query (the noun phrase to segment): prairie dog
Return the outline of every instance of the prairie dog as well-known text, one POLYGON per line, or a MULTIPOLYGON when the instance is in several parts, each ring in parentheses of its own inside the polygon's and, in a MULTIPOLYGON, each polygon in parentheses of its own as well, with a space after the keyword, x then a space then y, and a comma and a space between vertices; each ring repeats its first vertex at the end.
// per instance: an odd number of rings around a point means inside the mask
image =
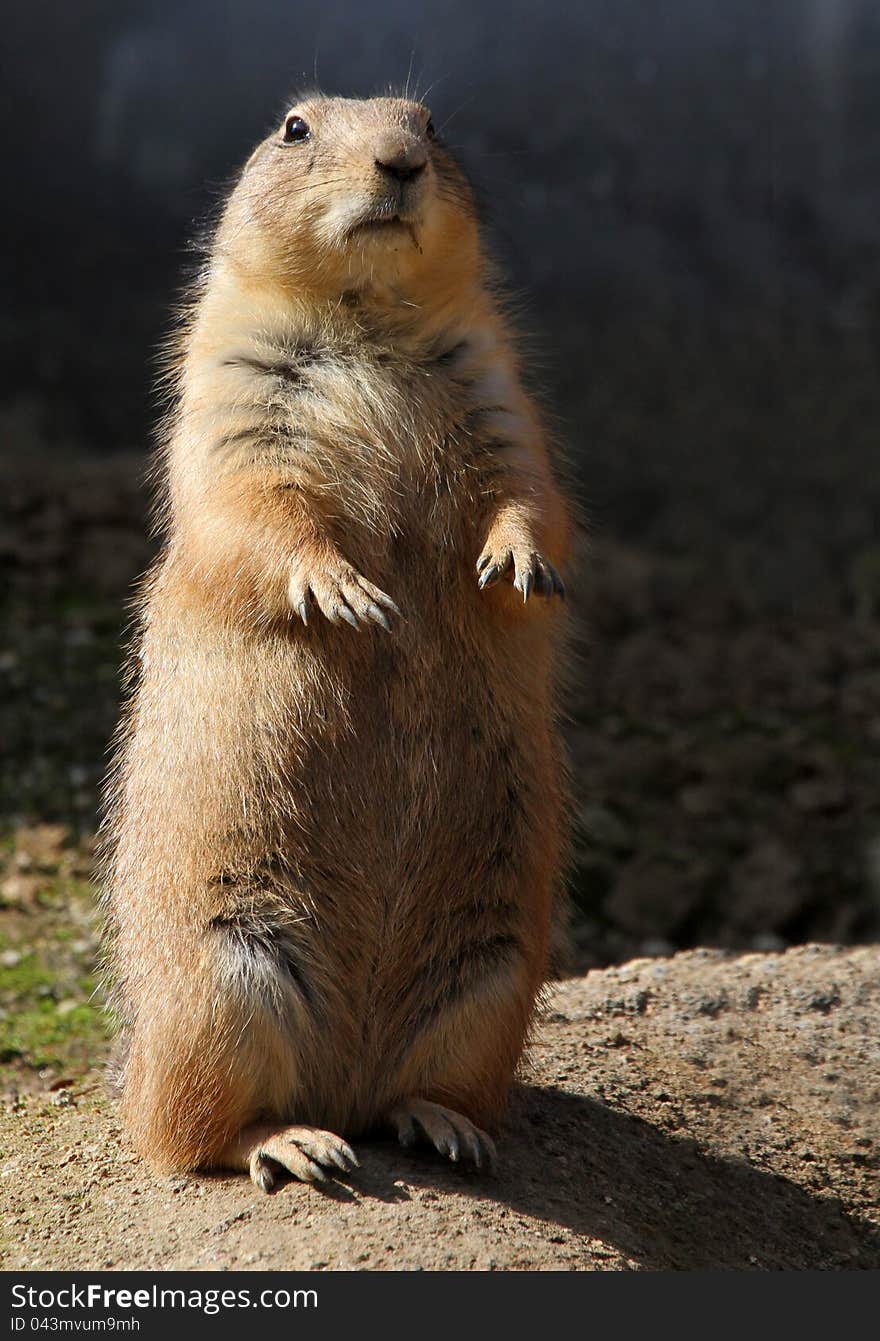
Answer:
POLYGON ((552 473, 538 412, 520 384, 517 354, 483 254, 469 188, 422 105, 390 97, 363 101, 312 96, 298 102, 249 159, 228 201, 176 350, 175 403, 164 442, 164 550, 142 586, 140 645, 110 781, 106 833, 107 956, 125 1037, 119 1080, 123 1117, 136 1147, 158 1170, 241 1169, 267 1191, 283 1169, 308 1182, 353 1166, 352 1137, 381 1128, 485 1167, 546 973, 553 899, 563 846, 564 761, 554 724, 554 669, 560 633, 569 512, 552 473))

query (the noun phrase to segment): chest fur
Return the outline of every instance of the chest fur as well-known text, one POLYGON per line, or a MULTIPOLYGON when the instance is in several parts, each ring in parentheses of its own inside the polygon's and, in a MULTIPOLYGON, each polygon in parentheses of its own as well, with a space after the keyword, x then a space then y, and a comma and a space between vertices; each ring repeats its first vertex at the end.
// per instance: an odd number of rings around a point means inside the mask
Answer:
POLYGON ((416 527, 452 539, 464 514, 472 513, 481 493, 480 466, 487 447, 485 412, 473 377, 443 358, 407 361, 367 348, 357 353, 333 349, 240 362, 247 373, 247 394, 237 393, 238 410, 249 399, 249 416, 254 426, 253 451, 268 453, 343 524, 393 538, 416 527))

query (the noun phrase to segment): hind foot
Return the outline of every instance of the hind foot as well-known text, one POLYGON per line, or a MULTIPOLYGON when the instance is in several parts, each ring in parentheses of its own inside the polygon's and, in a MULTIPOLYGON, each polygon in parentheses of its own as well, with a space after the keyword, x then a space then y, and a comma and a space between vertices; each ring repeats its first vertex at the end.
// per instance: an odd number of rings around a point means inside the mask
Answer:
POLYGON ((388 1120, 401 1145, 408 1148, 420 1141, 432 1144, 439 1153, 454 1162, 468 1160, 478 1169, 493 1169, 497 1158, 495 1145, 490 1137, 461 1114, 438 1104, 423 1099, 407 1099, 396 1105, 389 1113, 388 1120))
POLYGON ((285 1170, 298 1180, 309 1183, 326 1181, 328 1173, 349 1172, 360 1164, 351 1147, 340 1137, 330 1132, 307 1126, 275 1126, 260 1124, 244 1128, 238 1137, 231 1161, 238 1167, 247 1169, 254 1184, 267 1194, 274 1187, 279 1169, 285 1170))

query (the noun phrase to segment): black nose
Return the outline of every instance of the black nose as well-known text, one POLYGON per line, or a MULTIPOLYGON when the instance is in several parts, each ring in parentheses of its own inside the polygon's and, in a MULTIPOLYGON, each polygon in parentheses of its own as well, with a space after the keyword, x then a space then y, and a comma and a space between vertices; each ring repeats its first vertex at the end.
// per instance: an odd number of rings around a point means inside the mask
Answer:
POLYGON ((380 170, 397 180, 403 182, 413 179, 424 170, 427 160, 427 152, 424 146, 415 140, 406 142, 395 136, 386 138, 376 146, 375 163, 380 170))

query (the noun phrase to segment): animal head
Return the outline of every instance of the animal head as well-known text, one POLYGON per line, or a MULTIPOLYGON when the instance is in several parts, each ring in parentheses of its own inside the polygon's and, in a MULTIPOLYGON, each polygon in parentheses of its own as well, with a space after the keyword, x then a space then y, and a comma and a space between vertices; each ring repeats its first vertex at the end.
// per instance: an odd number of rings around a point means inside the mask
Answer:
POLYGON ((253 153, 230 200, 217 240, 218 248, 254 280, 333 297, 367 285, 388 286, 400 291, 438 287, 472 272, 478 255, 477 229, 470 188, 453 158, 437 139, 429 110, 419 103, 390 97, 361 100, 312 96, 290 106, 280 124, 253 153))

